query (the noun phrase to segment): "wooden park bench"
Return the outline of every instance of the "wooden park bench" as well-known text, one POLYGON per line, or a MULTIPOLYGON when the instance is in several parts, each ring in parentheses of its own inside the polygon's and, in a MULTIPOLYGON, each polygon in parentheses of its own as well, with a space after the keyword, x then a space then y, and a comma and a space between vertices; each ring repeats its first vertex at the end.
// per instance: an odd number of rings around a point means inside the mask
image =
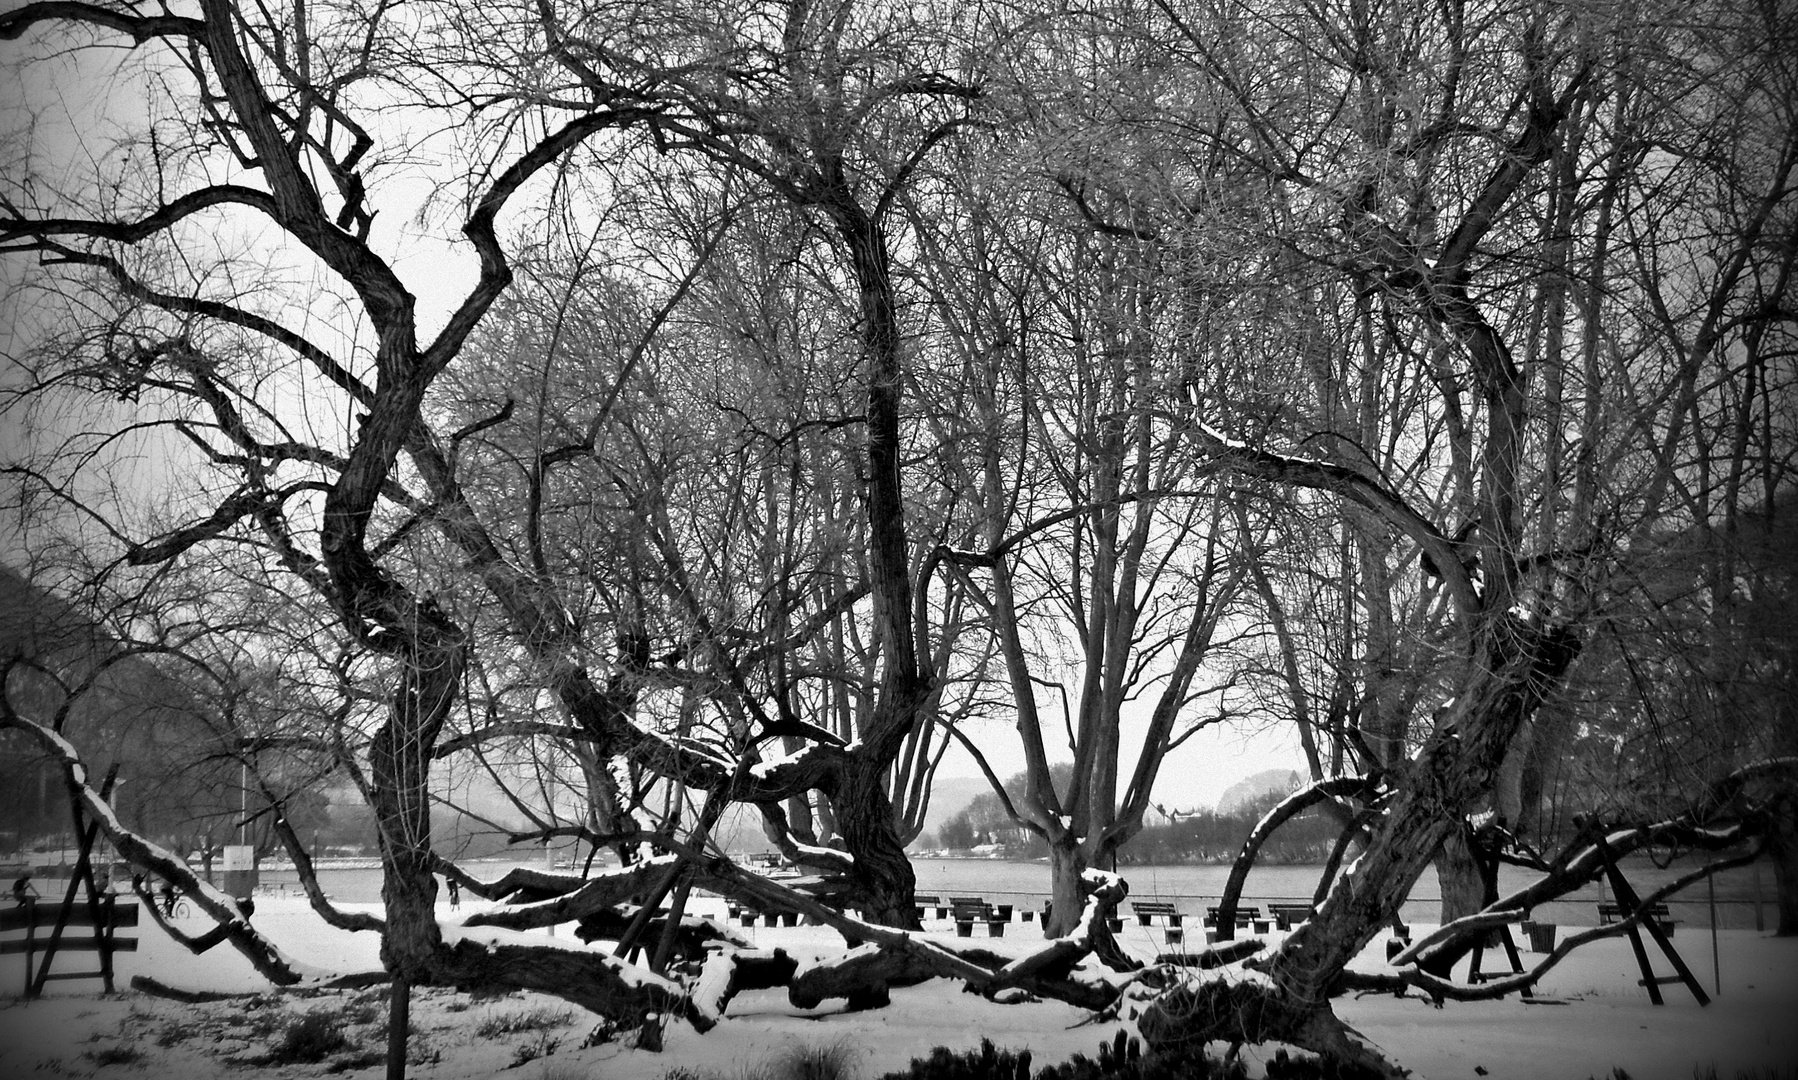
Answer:
POLYGON ((33 898, 18 906, 0 909, 0 954, 25 954, 25 995, 32 998, 41 994, 44 981, 85 978, 102 979, 107 993, 113 990, 113 953, 137 951, 138 943, 133 933, 138 924, 139 906, 135 901, 118 902, 110 893, 96 901, 46 902, 33 898), (99 971, 51 971, 47 970, 56 952, 98 952, 99 971), (70 928, 91 928, 91 933, 72 934, 64 932, 70 928), (41 954, 43 959, 34 972, 34 959, 41 954))
POLYGON ((914 895, 914 902, 919 920, 925 918, 928 910, 934 909, 934 918, 941 919, 947 917, 947 906, 941 897, 932 895, 914 895))
MULTIPOLYGON (((1652 920, 1666 936, 1673 937, 1676 920, 1671 918, 1668 905, 1663 902, 1646 906, 1646 912, 1648 919, 1652 920)), ((1597 905, 1601 925, 1608 925, 1621 921, 1625 917, 1621 905, 1614 903, 1601 903, 1597 905)))
POLYGON ((1268 911, 1280 931, 1289 931, 1294 924, 1307 921, 1315 915, 1315 907, 1310 904, 1287 904, 1269 903, 1268 911))
POLYGON ((950 897, 951 916, 956 923, 986 921, 989 915, 989 906, 982 897, 950 897))
MULTIPOLYGON (((1269 928, 1269 921, 1262 913, 1259 907, 1238 905, 1235 910, 1234 928, 1249 928, 1252 923, 1255 933, 1266 933, 1269 928)), ((1216 927, 1219 918, 1220 906, 1208 906, 1205 923, 1216 927)))
POLYGON ((1159 917, 1164 919, 1169 927, 1180 927, 1183 922, 1183 916, 1172 902, 1150 901, 1131 901, 1132 908, 1141 926, 1150 926, 1152 918, 1159 917))
POLYGON ((988 925, 990 937, 1003 937, 1005 924, 1009 921, 1009 910, 1003 919, 996 910, 981 897, 951 897, 950 901, 953 920, 956 924, 958 936, 971 936, 973 923, 984 922, 988 925))

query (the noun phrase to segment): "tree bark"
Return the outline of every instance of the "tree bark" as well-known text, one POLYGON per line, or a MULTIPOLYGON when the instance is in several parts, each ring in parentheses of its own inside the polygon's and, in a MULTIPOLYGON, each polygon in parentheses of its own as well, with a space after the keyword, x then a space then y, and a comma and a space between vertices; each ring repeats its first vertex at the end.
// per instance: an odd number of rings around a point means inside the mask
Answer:
POLYGON ((1063 834, 1050 842, 1051 910, 1043 920, 1043 935, 1050 938, 1063 936, 1072 932, 1080 920, 1085 898, 1082 876, 1087 868, 1086 857, 1077 837, 1063 834))
POLYGON ((915 872, 898 837, 892 805, 884 785, 886 769, 883 761, 866 753, 853 756, 844 771, 844 781, 831 795, 838 833, 855 860, 851 874, 852 900, 870 921, 913 930, 920 927, 914 902, 915 872))
POLYGON ((1478 863, 1467 841, 1465 830, 1457 829, 1449 833, 1436 857, 1435 862, 1440 887, 1439 926, 1478 912, 1484 905, 1484 882, 1478 863))
POLYGON ((465 658, 459 643, 451 642, 430 650, 421 649, 413 661, 402 660, 399 682, 388 720, 370 741, 370 797, 375 813, 383 863, 382 895, 387 917, 381 952, 383 964, 395 977, 423 983, 443 942, 435 915, 435 856, 431 848, 429 773, 435 740, 455 701, 465 658))
POLYGON ((1350 872, 1344 873, 1314 918, 1299 927, 1265 967, 1277 986, 1295 1001, 1324 1001, 1330 996, 1340 973, 1398 911, 1416 880, 1475 802, 1487 796, 1511 736, 1559 681, 1578 652, 1578 641, 1560 627, 1533 625, 1506 615, 1481 635, 1479 652, 1484 658, 1460 698, 1455 713, 1432 736, 1402 776, 1399 793, 1374 830, 1367 849, 1350 872))
POLYGON ((1774 871, 1778 916, 1776 936, 1798 936, 1798 795, 1787 793, 1779 797, 1771 808, 1771 823, 1769 849, 1774 871))

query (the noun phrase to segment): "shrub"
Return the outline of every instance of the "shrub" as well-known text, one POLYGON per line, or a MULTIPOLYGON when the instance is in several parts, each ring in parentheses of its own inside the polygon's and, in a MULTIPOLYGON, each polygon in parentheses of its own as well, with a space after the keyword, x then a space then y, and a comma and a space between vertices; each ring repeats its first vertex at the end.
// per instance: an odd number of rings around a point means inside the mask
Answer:
POLYGON ((311 1064, 321 1062, 330 1055, 349 1044, 339 1020, 327 1012, 314 1011, 293 1019, 284 1030, 280 1040, 258 1064, 311 1064))

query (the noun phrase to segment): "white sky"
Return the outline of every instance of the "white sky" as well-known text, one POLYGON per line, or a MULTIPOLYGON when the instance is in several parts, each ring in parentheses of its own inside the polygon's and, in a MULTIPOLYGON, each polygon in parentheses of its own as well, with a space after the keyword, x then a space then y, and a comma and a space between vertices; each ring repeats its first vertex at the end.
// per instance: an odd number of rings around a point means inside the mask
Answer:
MULTIPOLYGON (((1307 772, 1296 738, 1287 731, 1250 730, 1221 724, 1198 733, 1171 754, 1158 773, 1153 800, 1174 811, 1213 807, 1226 789, 1252 774, 1276 768, 1291 768, 1307 772)), ((980 748, 996 774, 1003 780, 1023 770, 1025 765, 1021 742, 1009 724, 995 720, 969 722, 963 729, 980 748)), ((938 777, 984 778, 970 755, 957 744, 946 754, 938 777)), ((1120 793, 1135 765, 1135 748, 1140 745, 1142 723, 1126 720, 1123 726, 1125 762, 1121 765, 1120 793)), ((1068 760, 1072 756, 1064 749, 1059 753, 1052 747, 1049 754, 1053 760, 1068 760)))

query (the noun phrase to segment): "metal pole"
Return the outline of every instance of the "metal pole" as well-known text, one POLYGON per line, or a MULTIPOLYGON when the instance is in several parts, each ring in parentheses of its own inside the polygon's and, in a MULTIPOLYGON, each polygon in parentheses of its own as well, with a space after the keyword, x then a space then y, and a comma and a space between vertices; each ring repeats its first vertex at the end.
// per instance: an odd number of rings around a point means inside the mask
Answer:
POLYGON ((385 1075, 387 1080, 404 1080, 406 1069, 406 1060, 409 1029, 409 980, 403 975, 395 971, 390 986, 389 1025, 385 1075))
POLYGON ((1757 860, 1751 864, 1754 893, 1755 927, 1757 932, 1765 932, 1764 917, 1762 909, 1760 864, 1757 860))
POLYGON ((1706 876, 1707 885, 1713 958, 1713 980, 1716 993, 1721 996, 1716 898, 1715 893, 1715 873, 1706 876))

